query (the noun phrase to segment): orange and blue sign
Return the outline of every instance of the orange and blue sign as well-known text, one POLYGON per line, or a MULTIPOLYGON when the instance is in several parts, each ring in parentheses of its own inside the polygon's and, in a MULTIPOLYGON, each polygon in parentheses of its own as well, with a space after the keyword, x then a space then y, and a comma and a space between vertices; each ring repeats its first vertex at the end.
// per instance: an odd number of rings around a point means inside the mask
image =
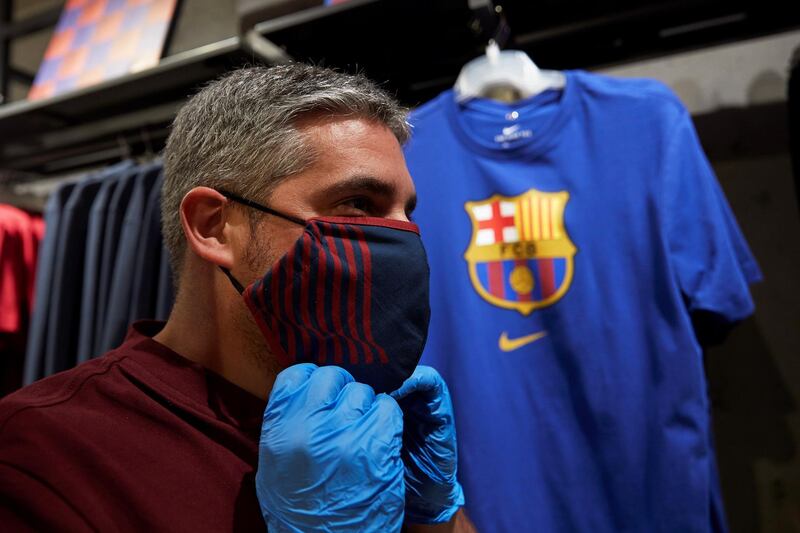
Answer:
POLYGON ((68 0, 65 6, 28 95, 28 100, 39 100, 100 83, 125 74, 142 70, 158 64, 175 11, 177 0, 68 0))

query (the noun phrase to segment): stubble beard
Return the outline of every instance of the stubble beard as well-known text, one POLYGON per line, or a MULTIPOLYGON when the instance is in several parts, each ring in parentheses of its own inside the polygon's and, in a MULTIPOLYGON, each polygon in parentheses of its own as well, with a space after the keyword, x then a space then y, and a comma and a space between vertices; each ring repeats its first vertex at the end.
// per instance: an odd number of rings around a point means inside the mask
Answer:
MULTIPOLYGON (((246 344, 248 355, 256 364, 258 368, 276 376, 282 369, 274 355, 269 349, 264 336, 260 330, 256 321, 245 304, 244 305, 237 308, 235 322, 240 325, 239 330, 246 344)), ((260 278, 277 259, 274 248, 269 241, 260 241, 254 238, 250 243, 245 253, 244 260, 250 272, 260 278)))

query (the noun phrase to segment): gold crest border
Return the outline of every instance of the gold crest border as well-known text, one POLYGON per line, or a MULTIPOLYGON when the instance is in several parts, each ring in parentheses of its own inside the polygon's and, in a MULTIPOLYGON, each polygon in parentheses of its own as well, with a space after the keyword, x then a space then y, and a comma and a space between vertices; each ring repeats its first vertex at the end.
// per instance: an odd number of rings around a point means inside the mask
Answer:
MULTIPOLYGON (((479 228, 472 211, 473 206, 487 204, 500 200, 507 201, 514 201, 521 196, 533 192, 544 195, 566 193, 565 211, 571 195, 566 191, 559 191, 555 193, 549 193, 532 188, 516 196, 507 196, 496 194, 483 200, 465 202, 464 208, 472 224, 472 234, 470 242, 463 256, 464 260, 468 263, 470 279, 473 286, 480 296, 491 304, 504 309, 516 310, 524 316, 530 315, 534 310, 549 306, 561 299, 571 286, 574 273, 574 256, 577 252, 576 246, 575 251, 568 256, 564 256, 567 262, 564 280, 557 291, 547 299, 533 302, 514 302, 496 297, 484 289, 478 277, 476 267, 477 261, 468 259, 468 252, 476 246, 475 242, 479 228)), ((566 229, 566 225, 564 220, 564 227, 569 243, 574 245, 566 229)))

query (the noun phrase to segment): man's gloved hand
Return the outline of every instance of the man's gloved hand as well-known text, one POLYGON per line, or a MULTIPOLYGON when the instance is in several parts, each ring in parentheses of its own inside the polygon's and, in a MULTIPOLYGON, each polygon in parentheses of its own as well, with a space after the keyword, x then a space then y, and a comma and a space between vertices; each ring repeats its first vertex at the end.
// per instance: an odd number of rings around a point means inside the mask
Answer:
POLYGON ((411 522, 426 524, 446 523, 464 503, 463 489, 456 479, 457 467, 456 435, 452 404, 446 384, 436 370, 427 366, 418 366, 411 377, 406 380, 401 388, 390 394, 399 402, 404 414, 403 449, 402 456, 405 467, 406 497, 405 518, 411 522))
POLYGON ((270 532, 351 531, 400 532, 404 510, 404 468, 401 456, 403 416, 395 400, 385 394, 376 395, 371 387, 356 382, 346 370, 333 366, 318 367, 307 363, 294 365, 281 372, 275 381, 263 419, 256 487, 261 509, 270 532))

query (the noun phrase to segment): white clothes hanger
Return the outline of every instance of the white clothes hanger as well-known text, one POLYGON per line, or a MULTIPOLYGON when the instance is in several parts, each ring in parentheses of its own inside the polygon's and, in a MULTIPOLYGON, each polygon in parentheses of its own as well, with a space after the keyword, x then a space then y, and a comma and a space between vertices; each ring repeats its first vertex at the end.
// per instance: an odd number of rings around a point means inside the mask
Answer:
POLYGON ((511 50, 501 51, 495 40, 490 40, 485 55, 471 61, 462 68, 454 86, 456 101, 461 102, 478 97, 497 99, 503 101, 510 102, 531 97, 547 90, 563 90, 566 84, 566 77, 562 72, 551 70, 540 70, 525 52, 511 50))

